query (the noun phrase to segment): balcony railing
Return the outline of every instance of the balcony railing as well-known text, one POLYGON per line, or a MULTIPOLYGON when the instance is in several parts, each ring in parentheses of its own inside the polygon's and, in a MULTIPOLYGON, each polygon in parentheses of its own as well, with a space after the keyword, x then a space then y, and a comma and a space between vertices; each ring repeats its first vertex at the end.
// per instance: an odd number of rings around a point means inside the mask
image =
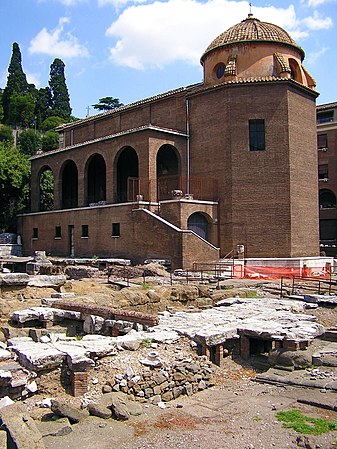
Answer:
POLYGON ((186 176, 174 175, 164 176, 158 177, 158 181, 150 179, 131 177, 127 179, 127 201, 135 201, 142 199, 145 201, 162 201, 180 197, 186 197, 187 195, 191 199, 210 201, 217 201, 218 197, 218 193, 217 182, 213 179, 209 177, 197 176, 191 176, 189 180, 189 189, 187 189, 187 180, 186 176))

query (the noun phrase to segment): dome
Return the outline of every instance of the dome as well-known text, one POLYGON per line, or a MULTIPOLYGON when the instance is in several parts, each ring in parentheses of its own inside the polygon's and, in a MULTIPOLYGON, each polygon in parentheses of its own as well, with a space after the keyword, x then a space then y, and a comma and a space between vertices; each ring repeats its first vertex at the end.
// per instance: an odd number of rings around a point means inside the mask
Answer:
POLYGON ((208 47, 201 58, 202 61, 208 53, 224 46, 249 42, 272 42, 279 43, 294 47, 301 53, 302 59, 304 59, 304 52, 296 43, 286 31, 280 27, 271 23, 263 22, 255 18, 250 14, 248 18, 233 26, 218 36, 208 47))

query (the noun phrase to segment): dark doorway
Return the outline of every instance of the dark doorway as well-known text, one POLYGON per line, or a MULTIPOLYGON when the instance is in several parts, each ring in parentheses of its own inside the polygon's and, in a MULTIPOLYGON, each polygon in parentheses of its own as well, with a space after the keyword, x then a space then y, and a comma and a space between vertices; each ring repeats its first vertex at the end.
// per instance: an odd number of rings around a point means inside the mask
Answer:
POLYGON ((204 215, 198 212, 196 212, 191 215, 188 219, 187 225, 189 230, 193 231, 194 232, 201 237, 206 240, 208 239, 208 222, 204 215))
POLYGON ((157 154, 157 168, 158 200, 172 199, 172 191, 177 190, 181 190, 181 180, 179 175, 180 171, 178 158, 177 151, 173 146, 169 145, 163 145, 159 150, 157 154))
POLYGON ((118 159, 117 166, 117 202, 122 202, 135 201, 137 196, 139 192, 139 178, 138 157, 136 151, 131 147, 126 147, 121 153, 118 159))
POLYGON ((64 166, 62 174, 62 209, 72 208, 76 208, 78 205, 78 173, 76 165, 73 161, 67 161, 64 166))
POLYGON ((87 172, 87 176, 88 184, 87 182, 88 194, 88 204, 106 200, 106 165, 104 159, 101 155, 95 154, 91 159, 89 163, 87 172))

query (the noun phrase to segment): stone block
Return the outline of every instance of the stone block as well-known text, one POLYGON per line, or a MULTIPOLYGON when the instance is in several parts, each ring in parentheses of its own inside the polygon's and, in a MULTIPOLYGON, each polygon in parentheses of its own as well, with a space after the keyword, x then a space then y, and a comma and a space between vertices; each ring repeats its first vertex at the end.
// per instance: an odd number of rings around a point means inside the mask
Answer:
POLYGON ((0 448, 4 448, 4 449, 8 447, 7 444, 7 432, 4 430, 0 430, 0 448))
POLYGON ((51 404, 51 409, 55 415, 62 417, 66 417, 69 419, 70 423, 77 423, 85 419, 89 414, 87 410, 80 410, 74 407, 73 407, 66 403, 59 401, 55 399, 52 399, 51 404))
POLYGON ((37 426, 39 430, 43 437, 52 436, 59 436, 61 437, 68 434, 72 432, 72 427, 67 417, 60 418, 51 420, 39 421, 37 422, 37 426))
POLYGON ((33 419, 29 416, 21 405, 21 404, 16 403, 0 409, 0 421, 2 426, 7 432, 16 449, 45 449, 41 434, 38 429, 33 419))

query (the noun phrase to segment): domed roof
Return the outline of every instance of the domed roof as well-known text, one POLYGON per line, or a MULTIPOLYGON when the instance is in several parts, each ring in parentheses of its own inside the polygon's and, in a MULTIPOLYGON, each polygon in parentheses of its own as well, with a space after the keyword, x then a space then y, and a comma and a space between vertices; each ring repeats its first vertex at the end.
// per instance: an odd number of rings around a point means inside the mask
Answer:
POLYGON ((249 14, 248 18, 233 26, 221 34, 208 46, 201 59, 202 61, 204 59, 205 55, 218 48, 228 45, 247 42, 274 42, 289 45, 299 50, 304 59, 304 52, 286 31, 280 27, 271 23, 263 22, 249 14))

